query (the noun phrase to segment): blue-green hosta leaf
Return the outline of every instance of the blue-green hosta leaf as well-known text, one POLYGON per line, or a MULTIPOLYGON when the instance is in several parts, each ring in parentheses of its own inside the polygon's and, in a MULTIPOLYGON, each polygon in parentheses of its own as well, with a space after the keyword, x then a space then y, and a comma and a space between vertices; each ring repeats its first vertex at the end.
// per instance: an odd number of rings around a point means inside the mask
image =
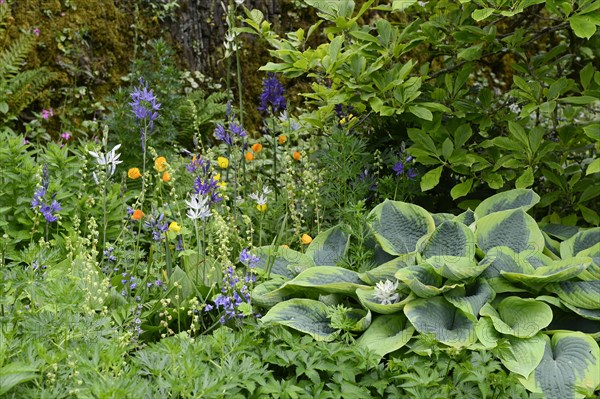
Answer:
POLYGON ((399 312, 407 303, 416 298, 416 297, 412 292, 406 293, 399 293, 399 301, 392 304, 381 304, 374 295, 375 289, 376 288, 371 287, 367 288, 360 288, 356 290, 356 294, 360 303, 366 308, 374 312, 381 314, 391 314, 399 312))
POLYGON ((395 279, 395 273, 399 270, 410 265, 414 265, 414 256, 412 256, 412 261, 408 262, 404 259, 402 257, 398 257, 375 268, 365 272, 359 274, 360 278, 365 282, 370 285, 374 285, 378 282, 387 280, 394 281, 395 279))
POLYGON ((581 252, 600 243, 600 227, 597 227, 586 230, 582 230, 567 240, 562 242, 560 246, 560 250, 561 258, 565 259, 576 256, 581 252))
POLYGON ((551 284, 550 284, 544 288, 549 291, 557 294, 562 301, 576 307, 594 310, 600 310, 600 280, 596 281, 567 281, 551 284))
POLYGON ((593 260, 588 267, 581 274, 577 276, 580 280, 587 281, 591 281, 600 280, 600 243, 599 243, 589 248, 579 252, 576 256, 583 257, 589 257, 593 260))
POLYGON ((293 278, 297 275, 293 266, 298 265, 302 267, 314 267, 315 265, 312 257, 294 250, 281 246, 274 246, 270 245, 257 248, 251 252, 260 258, 256 267, 266 271, 270 265, 271 275, 281 276, 289 279, 293 278))
POLYGON ((539 202, 540 198, 532 189, 514 189, 508 191, 502 192, 494 195, 481 202, 474 211, 475 219, 478 220, 485 216, 496 212, 520 208, 526 211, 539 202))
POLYGON ((526 339, 513 337, 508 337, 509 347, 503 347, 499 349, 499 357, 503 365, 512 372, 518 374, 527 379, 540 363, 543 357, 546 342, 542 333, 526 339))
POLYGON ((367 287, 356 272, 344 268, 331 266, 315 266, 305 270, 293 279, 287 282, 283 287, 295 288, 299 287, 312 289, 321 293, 331 293, 354 294, 357 288, 365 288, 367 287))
POLYGON ((445 221, 448 220, 452 220, 456 216, 450 213, 434 213, 430 215, 434 218, 435 226, 437 227, 445 221))
POLYGON ((410 266, 399 270, 396 273, 395 277, 406 285, 418 296, 422 298, 429 298, 463 285, 464 284, 457 284, 443 285, 443 279, 429 264, 421 264, 420 265, 410 266))
POLYGON ((358 309, 353 308, 345 316, 349 318, 355 320, 355 324, 350 328, 350 331, 358 332, 362 332, 368 329, 371 323, 372 319, 372 315, 370 310, 358 309))
POLYGON ((545 336, 545 348, 542 360, 528 379, 520 379, 521 383, 529 390, 533 392, 542 393, 548 399, 565 399, 591 397, 600 383, 600 349, 592 337, 580 332, 557 332, 550 338, 545 336))
POLYGON ((436 340, 446 345, 458 348, 462 347, 466 347, 475 342, 476 337, 475 328, 475 323, 461 310, 455 307, 442 297, 436 297, 425 299, 416 299, 406 304, 404 308, 404 312, 411 323, 419 333, 423 334, 432 333, 436 340))
MULTIPOLYGON (((569 309, 576 314, 586 319, 598 321, 600 321, 600 310, 596 309, 588 309, 574 306, 568 303, 564 302, 563 301, 564 306, 569 309)), ((600 330, 596 331, 600 332, 600 330)))
POLYGON ((561 258, 560 257, 560 242, 559 242, 555 240, 548 234, 544 231, 542 229, 542 233, 544 237, 545 242, 545 246, 544 253, 548 256, 556 260, 561 258))
POLYGON ((481 279, 470 287, 458 287, 443 294, 445 299, 461 310, 466 314, 475 318, 479 315, 480 309, 487 303, 491 302, 495 297, 495 293, 490 286, 485 280, 481 279))
POLYGON ((385 355, 401 348, 408 342, 413 335, 414 331, 414 327, 408 322, 404 314, 396 314, 394 315, 384 315, 376 317, 366 331, 357 339, 356 344, 360 347, 366 348, 382 357, 385 355))
POLYGON ((558 224, 554 224, 550 223, 543 226, 542 230, 551 236, 561 241, 567 240, 579 232, 579 228, 576 226, 569 226, 558 224))
POLYGON ((473 259, 475 255, 475 241, 473 233, 467 226, 459 222, 446 220, 435 229, 432 234, 423 238, 417 246, 417 250, 421 252, 424 260, 427 261, 432 258, 442 258, 446 256, 459 257, 473 259))
POLYGON ((281 288, 286 281, 284 278, 278 277, 264 282, 255 286, 252 292, 252 303, 261 307, 270 308, 276 304, 284 301, 288 299, 293 295, 294 291, 290 289, 281 288))
POLYGON ((503 334, 514 336, 520 338, 529 338, 534 336, 542 329, 546 327, 551 323, 553 315, 552 311, 549 305, 531 298, 525 299, 513 296, 503 299, 498 305, 498 311, 489 302, 483 306, 480 311, 480 315, 485 316, 490 318, 496 330, 503 334))
POLYGON ((475 234, 478 245, 486 253, 493 248, 499 246, 506 246, 518 253, 528 250, 542 252, 544 247, 544 238, 535 220, 521 208, 498 211, 482 217, 476 221, 477 230, 475 234))
POLYGON ((512 272, 522 272, 527 271, 533 273, 534 269, 528 262, 523 262, 520 256, 511 249, 507 247, 496 247, 488 251, 485 258, 480 262, 491 263, 481 274, 480 277, 485 277, 493 289, 496 293, 513 292, 525 292, 526 290, 516 286, 511 283, 502 276, 501 272, 505 271, 512 272))
POLYGON ((475 214, 471 209, 467 209, 466 211, 456 216, 453 220, 460 222, 468 226, 475 222, 475 214))
POLYGON ((371 219, 370 226, 374 232, 374 236, 383 249, 387 252, 393 255, 399 255, 411 253, 415 251, 417 242, 420 238, 432 232, 435 228, 435 223, 433 217, 424 209, 416 205, 395 201, 386 200, 374 208, 369 215, 371 219))
POLYGON ((274 323, 284 325, 310 335, 317 341, 332 341, 336 335, 336 330, 330 326, 330 319, 328 315, 328 306, 319 301, 301 298, 297 298, 279 303, 269 310, 260 320, 264 323, 274 323))
POLYGON ((477 322, 475 329, 477 337, 479 341, 484 347, 489 349, 497 347, 497 342, 501 339, 501 335, 496 330, 490 318, 485 317, 481 317, 477 322))
POLYGON ((335 266, 338 262, 345 254, 348 247, 350 236, 343 231, 341 226, 335 226, 317 235, 310 244, 306 250, 306 255, 312 257, 316 266, 335 266))
POLYGON ((434 269, 438 273, 444 277, 452 280, 459 281, 478 276, 492 263, 491 259, 485 259, 477 263, 474 259, 466 257, 459 257, 447 256, 442 258, 438 257, 431 258, 427 261, 434 269))
POLYGON ((511 282, 516 283, 521 283, 538 291, 547 283, 566 281, 582 273, 591 262, 591 258, 583 257, 577 257, 554 262, 547 266, 539 267, 532 272, 528 273, 501 272, 502 276, 511 282))

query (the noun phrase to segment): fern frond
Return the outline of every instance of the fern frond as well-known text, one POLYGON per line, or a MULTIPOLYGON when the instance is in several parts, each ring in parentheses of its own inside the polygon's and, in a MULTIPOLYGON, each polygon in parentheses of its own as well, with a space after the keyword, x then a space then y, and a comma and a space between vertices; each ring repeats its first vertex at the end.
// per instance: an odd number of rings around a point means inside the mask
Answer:
POLYGON ((211 122, 219 119, 225 114, 227 95, 222 92, 216 92, 212 93, 207 97, 205 92, 198 90, 189 94, 181 100, 179 107, 178 134, 179 142, 191 141, 196 134, 202 137, 207 137, 214 127, 211 122))
POLYGON ((17 115, 38 97, 42 89, 55 75, 51 73, 45 68, 42 68, 34 70, 30 70, 19 73, 12 78, 5 87, 3 94, 0 90, 0 95, 7 99, 7 103, 11 114, 15 116, 17 115))
POLYGON ((9 44, 8 48, 0 50, 0 79, 8 79, 6 75, 16 74, 22 67, 28 54, 33 48, 34 42, 35 40, 33 36, 29 34, 20 34, 13 42, 9 44))

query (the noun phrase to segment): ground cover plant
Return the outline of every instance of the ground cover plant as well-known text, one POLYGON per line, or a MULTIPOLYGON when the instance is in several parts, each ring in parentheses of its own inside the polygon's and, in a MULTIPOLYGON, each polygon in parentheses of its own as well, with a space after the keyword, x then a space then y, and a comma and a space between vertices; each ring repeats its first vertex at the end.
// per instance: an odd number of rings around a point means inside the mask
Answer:
MULTIPOLYGON (((94 89, 47 86, 56 77, 43 68, 29 69, 25 59, 44 38, 36 27, 14 26, 15 1, 0 1, 0 67, 0 397, 97 398, 133 397, 280 398, 595 398, 600 392, 600 233, 598 214, 598 123, 600 75, 596 66, 600 6, 590 0, 480 1, 300 1, 295 7, 314 10, 320 22, 288 33, 276 33, 261 12, 242 0, 223 3, 228 28, 224 38, 227 78, 223 82, 180 67, 168 37, 144 41, 120 87, 94 104, 73 94, 94 89), (257 74, 263 92, 248 104, 240 55, 246 42, 263 40, 273 58, 257 74), (254 126, 250 114, 263 118, 254 126)), ((180 3, 169 0, 148 14, 166 18, 180 3)), ((59 6, 76 12, 76 1, 59 6)))

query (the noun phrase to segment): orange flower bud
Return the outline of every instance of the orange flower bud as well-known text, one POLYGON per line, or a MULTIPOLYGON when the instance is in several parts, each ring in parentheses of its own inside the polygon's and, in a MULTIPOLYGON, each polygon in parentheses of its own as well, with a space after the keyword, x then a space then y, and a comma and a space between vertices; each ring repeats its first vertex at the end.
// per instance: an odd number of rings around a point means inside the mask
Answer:
POLYGON ((302 244, 307 245, 311 243, 312 241, 313 240, 311 236, 307 234, 303 234, 301 238, 301 240, 302 244))
POLYGON ((263 145, 259 143, 254 143, 251 148, 254 153, 260 153, 258 152, 262 151, 263 145))
POLYGON ((138 221, 142 219, 145 215, 142 211, 138 209, 139 210, 135 210, 132 216, 133 221, 134 220, 138 220, 138 221))
POLYGON ((278 143, 281 145, 285 144, 287 140, 287 137, 285 135, 282 135, 278 136, 278 143))
POLYGON ((162 176, 162 180, 165 182, 169 182, 171 180, 170 175, 168 171, 165 171, 162 176))
POLYGON ((134 167, 135 168, 130 168, 128 171, 128 177, 131 179, 137 179, 141 177, 142 176, 139 169, 134 167))
POLYGON ((164 172, 167 166, 167 162, 166 158, 161 156, 156 159, 154 164, 155 169, 159 172, 164 172))
POLYGON ((293 154, 293 159, 296 161, 300 161, 301 157, 301 153, 299 151, 295 151, 293 154))
POLYGON ((245 157, 246 161, 250 161, 254 160, 254 156, 251 152, 247 152, 245 155, 245 157))

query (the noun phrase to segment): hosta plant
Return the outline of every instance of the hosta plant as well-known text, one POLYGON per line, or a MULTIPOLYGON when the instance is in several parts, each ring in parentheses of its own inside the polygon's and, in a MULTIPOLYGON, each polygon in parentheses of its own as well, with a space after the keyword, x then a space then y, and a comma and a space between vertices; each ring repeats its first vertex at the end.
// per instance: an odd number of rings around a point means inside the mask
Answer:
POLYGON ((581 397, 594 394, 600 384, 600 355, 597 340, 600 336, 600 303, 598 293, 600 286, 600 228, 569 229, 570 237, 557 238, 555 225, 547 232, 527 213, 541 198, 530 189, 516 189, 495 195, 485 200, 475 209, 456 216, 448 214, 431 214, 417 205, 388 200, 375 207, 370 216, 374 253, 384 251, 389 257, 374 256, 371 269, 360 273, 340 267, 352 237, 339 225, 317 236, 304 253, 281 247, 269 246, 256 249, 261 258, 260 267, 268 278, 254 290, 253 302, 269 309, 261 322, 281 324, 308 334, 317 340, 331 341, 340 336, 355 339, 356 345, 384 356, 414 342, 416 336, 428 336, 450 351, 492 350, 506 369, 515 374, 529 391, 551 398, 581 397))

